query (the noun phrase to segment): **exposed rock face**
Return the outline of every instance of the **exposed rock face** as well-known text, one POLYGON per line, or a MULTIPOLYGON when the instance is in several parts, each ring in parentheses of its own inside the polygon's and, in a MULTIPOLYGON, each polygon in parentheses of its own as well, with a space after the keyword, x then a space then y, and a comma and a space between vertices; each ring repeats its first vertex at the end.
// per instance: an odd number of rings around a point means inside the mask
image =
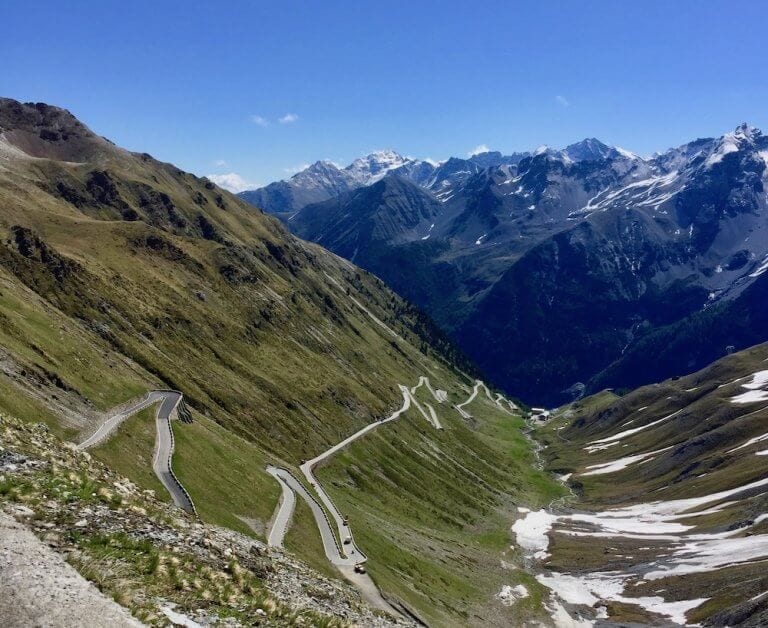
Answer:
POLYGON ((314 240, 337 253, 352 260, 359 254, 363 259, 368 257, 367 248, 381 242, 394 242, 411 239, 413 232, 421 227, 428 235, 429 227, 423 229, 424 225, 440 213, 441 205, 433 196, 425 192, 415 184, 397 176, 392 176, 372 185, 318 204, 305 207, 296 217, 297 225, 296 234, 314 240))

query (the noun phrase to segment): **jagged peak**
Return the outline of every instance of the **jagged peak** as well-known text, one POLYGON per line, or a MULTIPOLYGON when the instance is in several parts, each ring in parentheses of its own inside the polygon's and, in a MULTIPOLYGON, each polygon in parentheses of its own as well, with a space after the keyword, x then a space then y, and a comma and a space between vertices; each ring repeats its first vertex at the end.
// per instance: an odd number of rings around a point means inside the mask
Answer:
POLYGON ((726 155, 754 147, 755 142, 762 137, 762 132, 757 128, 746 123, 742 123, 736 127, 734 131, 725 134, 714 142, 711 151, 704 164, 704 168, 710 168, 721 162, 726 155))
POLYGON ((405 157, 393 150, 389 149, 382 150, 377 150, 356 159, 345 169, 351 169, 357 165, 380 164, 405 163, 410 158, 405 157))
POLYGON ((318 170, 324 171, 329 170, 338 171, 340 170, 339 166, 335 163, 329 160, 318 160, 300 172, 305 172, 309 171, 318 170))
POLYGON ((763 135, 760 129, 745 122, 743 122, 735 128, 732 134, 734 138, 742 140, 754 141, 754 140, 763 135))
POLYGON ((566 147, 566 150, 573 148, 587 147, 591 148, 610 149, 611 147, 600 140, 594 137, 590 137, 571 144, 566 147))

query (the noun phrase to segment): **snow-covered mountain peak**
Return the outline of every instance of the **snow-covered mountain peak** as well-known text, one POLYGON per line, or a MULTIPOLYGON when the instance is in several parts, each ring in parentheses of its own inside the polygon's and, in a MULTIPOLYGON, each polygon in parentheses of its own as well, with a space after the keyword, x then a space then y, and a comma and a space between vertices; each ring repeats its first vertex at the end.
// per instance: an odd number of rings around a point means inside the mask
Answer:
POLYGON ((304 173, 315 172, 338 172, 339 168, 333 162, 326 160, 319 160, 305 168, 305 169, 293 176, 298 176, 304 173))
POLYGON ((762 136, 762 132, 759 129, 744 122, 738 126, 736 128, 732 134, 725 134, 727 135, 731 135, 735 138, 752 142, 762 136))
POLYGON ((586 161, 595 161, 608 159, 627 158, 634 158, 636 157, 627 151, 621 151, 615 147, 606 144, 595 138, 588 138, 567 146, 563 151, 573 162, 586 161))
POLYGON ((364 158, 379 163, 391 163, 402 162, 409 158, 404 157, 395 151, 387 149, 388 150, 380 150, 374 151, 364 158))
POLYGON ((290 181, 295 184, 309 188, 330 187, 335 189, 343 179, 342 171, 332 162, 328 161, 317 161, 291 177, 290 181))
POLYGON ((637 155, 624 149, 608 145, 595 138, 585 138, 585 139, 569 145, 563 149, 556 149, 546 145, 539 146, 532 154, 534 157, 544 155, 550 159, 559 161, 567 165, 582 162, 609 160, 640 160, 637 155))
POLYGON ((755 147, 755 143, 763 137, 761 131, 755 127, 742 122, 734 131, 725 134, 714 143, 712 150, 705 162, 705 167, 709 168, 721 162, 726 155, 744 150, 752 149, 755 147))
POLYGON ((625 149, 619 146, 614 146, 615 150, 623 157, 627 159, 638 160, 643 160, 640 156, 633 152, 625 149))
POLYGON ((381 179, 389 172, 415 160, 405 157, 394 151, 390 150, 380 150, 355 160, 343 170, 349 175, 352 180, 360 185, 369 185, 381 179))

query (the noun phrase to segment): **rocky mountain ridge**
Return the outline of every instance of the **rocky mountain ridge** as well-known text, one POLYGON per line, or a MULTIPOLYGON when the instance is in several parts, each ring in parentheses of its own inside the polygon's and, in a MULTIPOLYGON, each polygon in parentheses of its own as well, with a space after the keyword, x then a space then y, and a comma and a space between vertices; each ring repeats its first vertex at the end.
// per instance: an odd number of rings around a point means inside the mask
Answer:
MULTIPOLYGON (((568 398, 560 392, 603 385, 632 386, 707 364, 697 357, 685 362, 647 363, 629 380, 621 360, 638 355, 636 349, 658 335, 675 333, 667 327, 692 317, 715 319, 728 303, 743 303, 736 308, 759 315, 748 287, 762 281, 763 262, 768 258, 766 195, 768 139, 758 130, 745 124, 718 138, 697 140, 646 159, 590 138, 561 150, 544 147, 514 160, 485 153, 470 160, 451 159, 438 166, 427 180, 402 177, 413 183, 400 201, 417 209, 439 201, 439 211, 426 212, 417 224, 406 219, 388 234, 357 240, 371 215, 386 215, 393 202, 371 194, 365 197, 340 196, 294 212, 288 226, 303 237, 323 243, 383 278, 398 292, 425 310, 468 352, 494 381, 534 402, 555 402, 568 398), (345 228, 338 226, 339 207, 343 207, 345 228)), ((746 339, 738 334, 712 332, 726 340, 714 356, 704 342, 691 353, 716 359, 729 347, 744 348, 746 339)), ((727 328, 727 320, 721 315, 713 325, 727 328)), ((390 221, 402 220, 404 212, 391 212, 390 221)), ((766 340, 753 334, 749 342, 766 340)))

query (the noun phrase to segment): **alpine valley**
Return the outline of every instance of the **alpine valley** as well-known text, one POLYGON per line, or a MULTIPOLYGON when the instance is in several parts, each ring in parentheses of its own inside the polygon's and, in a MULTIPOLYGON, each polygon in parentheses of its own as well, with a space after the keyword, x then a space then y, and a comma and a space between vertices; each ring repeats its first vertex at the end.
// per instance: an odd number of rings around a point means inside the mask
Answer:
POLYGON ((766 194, 768 139, 749 125, 645 159, 591 138, 564 148, 507 155, 491 152, 434 163, 379 151, 342 168, 322 161, 286 180, 237 196, 202 178, 101 137, 63 107, 0 100, 0 625, 69 627, 264 626, 516 626, 573 628, 655 625, 764 626, 768 620, 768 479, 765 472, 768 408, 768 246, 766 194))
POLYGON ((768 340, 768 229, 766 185, 768 178, 768 137, 744 123, 722 137, 701 139, 647 158, 589 138, 560 150, 543 146, 533 152, 507 155, 492 151, 436 163, 407 158, 390 151, 374 153, 342 169, 329 162, 317 162, 288 180, 240 194, 246 201, 278 216, 296 235, 319 244, 377 275, 399 294, 425 311, 494 384, 530 403, 556 405, 608 387, 623 390, 699 369, 729 352, 768 340))

